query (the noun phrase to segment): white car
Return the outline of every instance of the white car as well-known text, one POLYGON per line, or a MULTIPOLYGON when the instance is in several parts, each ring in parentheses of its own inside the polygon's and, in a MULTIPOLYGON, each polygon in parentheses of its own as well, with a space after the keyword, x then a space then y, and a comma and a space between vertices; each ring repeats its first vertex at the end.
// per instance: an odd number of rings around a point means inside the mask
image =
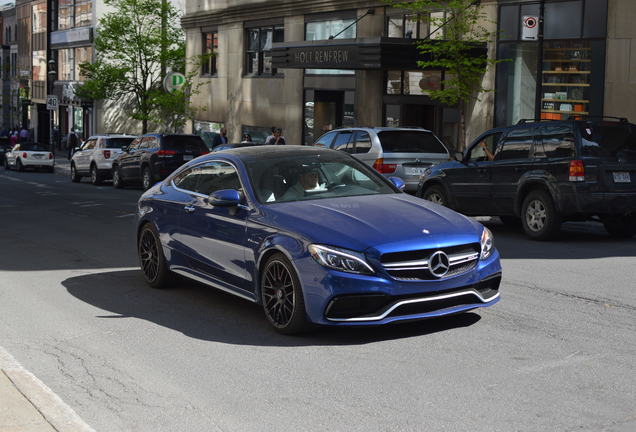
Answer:
POLYGON ((5 153, 5 169, 16 169, 23 172, 26 167, 42 168, 49 172, 54 172, 55 160, 53 153, 49 152, 47 148, 36 143, 18 143, 11 150, 5 153))
POLYGON ((129 146, 135 136, 125 135, 95 135, 87 139, 80 148, 73 155, 71 161, 71 180, 74 182, 80 182, 82 177, 86 176, 90 177, 90 183, 97 185, 112 177, 112 163, 121 152, 122 154, 122 149, 129 146))

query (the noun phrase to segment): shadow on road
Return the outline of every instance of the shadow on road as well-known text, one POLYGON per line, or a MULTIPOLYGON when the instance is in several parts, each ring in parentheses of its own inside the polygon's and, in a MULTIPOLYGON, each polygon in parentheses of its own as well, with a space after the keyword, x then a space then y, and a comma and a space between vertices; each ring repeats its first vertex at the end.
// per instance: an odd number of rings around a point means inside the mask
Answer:
POLYGON ((203 340, 243 345, 272 346, 356 345, 424 335, 473 325, 481 319, 479 315, 473 313, 409 323, 370 328, 317 328, 309 334, 298 336, 286 336, 276 333, 266 321, 260 306, 195 282, 182 279, 172 290, 156 290, 147 286, 140 271, 128 270, 90 274, 67 279, 61 283, 76 298, 112 314, 97 315, 97 319, 114 319, 137 318, 153 322, 158 325, 178 331, 190 337, 203 340))

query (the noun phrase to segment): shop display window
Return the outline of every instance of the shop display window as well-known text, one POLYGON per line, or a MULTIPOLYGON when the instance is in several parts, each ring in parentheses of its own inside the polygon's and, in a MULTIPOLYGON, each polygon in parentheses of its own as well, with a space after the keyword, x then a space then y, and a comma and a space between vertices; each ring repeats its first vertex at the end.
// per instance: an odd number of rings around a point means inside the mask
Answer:
POLYGON ((592 50, 589 41, 579 40, 560 40, 545 42, 543 59, 541 108, 541 119, 559 120, 571 117, 578 118, 582 116, 589 115, 591 66, 592 62, 591 54, 592 50))

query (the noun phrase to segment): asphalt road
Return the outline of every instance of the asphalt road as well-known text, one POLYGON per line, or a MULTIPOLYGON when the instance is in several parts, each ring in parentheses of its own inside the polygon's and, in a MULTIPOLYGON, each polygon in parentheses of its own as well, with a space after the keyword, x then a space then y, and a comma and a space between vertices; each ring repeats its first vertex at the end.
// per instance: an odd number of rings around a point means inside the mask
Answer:
POLYGON ((636 242, 611 240, 598 224, 569 224, 558 241, 543 243, 528 241, 520 231, 489 223, 503 258, 502 301, 492 308, 443 319, 372 329, 322 329, 300 337, 280 336, 269 328, 258 306, 192 282, 171 290, 157 291, 146 286, 137 267, 134 241, 136 201, 141 190, 74 184, 61 174, 0 172, 0 344, 71 406, 87 423, 99 431, 628 431, 636 430, 636 242))

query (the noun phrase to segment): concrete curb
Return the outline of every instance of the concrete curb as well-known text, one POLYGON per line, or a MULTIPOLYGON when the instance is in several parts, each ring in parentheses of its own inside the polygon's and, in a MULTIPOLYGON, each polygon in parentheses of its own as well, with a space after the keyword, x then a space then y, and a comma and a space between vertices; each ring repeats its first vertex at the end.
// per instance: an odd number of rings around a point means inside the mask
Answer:
POLYGON ((6 410, 0 409, 0 429, 8 428, 27 432, 46 431, 71 432, 96 432, 88 425, 45 384, 19 364, 7 351, 0 347, 0 393, 11 400, 6 403, 14 409, 6 410))

